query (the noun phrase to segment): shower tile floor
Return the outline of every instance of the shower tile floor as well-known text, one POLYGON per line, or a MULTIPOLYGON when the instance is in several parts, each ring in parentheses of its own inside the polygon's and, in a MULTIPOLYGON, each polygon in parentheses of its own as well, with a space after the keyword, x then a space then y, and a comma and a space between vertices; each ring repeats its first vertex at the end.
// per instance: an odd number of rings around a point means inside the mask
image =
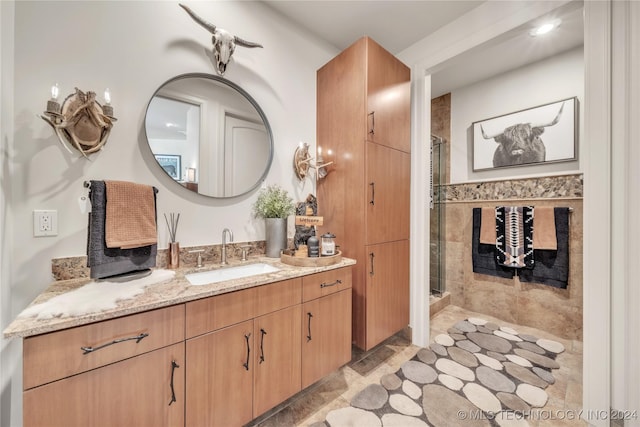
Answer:
MULTIPOLYGON (((417 353, 420 347, 414 345, 400 332, 366 353, 354 347, 351 361, 341 369, 316 383, 272 410, 251 422, 248 426, 259 427, 306 426, 323 421, 330 411, 349 406, 351 399, 369 384, 378 384, 383 375, 396 372, 402 365, 417 353)), ((556 381, 545 389, 549 396, 547 404, 539 410, 539 417, 545 419, 529 419, 529 426, 587 426, 584 421, 576 419, 581 409, 582 393, 582 342, 563 339, 541 330, 514 324, 489 316, 450 305, 444 308, 431 318, 431 337, 446 333, 449 328, 459 321, 471 317, 479 317, 503 326, 509 326, 522 333, 558 341, 564 345, 565 351, 556 357, 561 368, 553 372, 556 381)))

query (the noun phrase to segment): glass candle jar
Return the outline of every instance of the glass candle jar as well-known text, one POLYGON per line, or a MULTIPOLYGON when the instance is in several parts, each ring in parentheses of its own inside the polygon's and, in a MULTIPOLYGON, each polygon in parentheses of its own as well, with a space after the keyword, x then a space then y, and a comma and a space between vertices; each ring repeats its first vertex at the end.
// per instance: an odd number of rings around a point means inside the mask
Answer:
POLYGON ((336 236, 331 233, 327 233, 321 236, 321 256, 332 256, 336 254, 335 247, 335 242, 334 240, 336 236))

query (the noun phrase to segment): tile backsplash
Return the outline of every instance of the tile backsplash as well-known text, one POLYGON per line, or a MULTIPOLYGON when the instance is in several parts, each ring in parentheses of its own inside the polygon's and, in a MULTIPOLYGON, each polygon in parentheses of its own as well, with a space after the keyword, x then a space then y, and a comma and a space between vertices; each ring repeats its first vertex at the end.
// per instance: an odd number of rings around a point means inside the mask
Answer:
MULTIPOLYGON (((87 261, 86 256, 79 256, 75 257, 54 258, 51 265, 52 271, 52 277, 54 281, 82 278, 88 278, 90 269, 86 265, 87 261)), ((180 267, 195 267, 198 253, 190 253, 191 251, 202 250, 202 259, 205 266, 212 264, 219 264, 221 257, 221 245, 206 245, 202 246, 180 247, 180 267)), ((265 241, 255 241, 249 242, 227 243, 227 253, 228 259, 241 259, 242 253, 241 246, 251 246, 247 251, 247 256, 255 256, 264 255, 266 245, 265 241)), ((156 268, 166 268, 167 265, 168 249, 158 249, 157 253, 156 264, 156 268)))

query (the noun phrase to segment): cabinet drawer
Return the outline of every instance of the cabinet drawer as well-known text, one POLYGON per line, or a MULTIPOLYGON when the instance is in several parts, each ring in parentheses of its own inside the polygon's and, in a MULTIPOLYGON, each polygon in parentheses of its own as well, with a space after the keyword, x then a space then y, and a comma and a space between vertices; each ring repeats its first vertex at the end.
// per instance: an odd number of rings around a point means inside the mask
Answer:
POLYGON ((296 304, 300 304, 302 293, 302 279, 296 278, 257 287, 257 308, 256 317, 282 309, 296 304))
POLYGON ((303 277, 303 301, 308 301, 346 289, 351 288, 352 284, 352 277, 351 266, 339 269, 331 270, 303 277))
POLYGON ((255 317, 257 292, 256 288, 251 288, 243 290, 236 291, 186 303, 186 337, 189 338, 229 326, 255 317))
POLYGON ((25 391, 23 395, 23 427, 102 427, 125 426, 184 427, 185 389, 184 382, 185 368, 184 357, 185 351, 183 342, 156 350, 145 354, 25 391))
POLYGON ((184 340, 184 304, 169 307, 45 334, 26 338, 23 342, 24 375, 23 380, 25 390, 40 385, 154 350, 184 340))

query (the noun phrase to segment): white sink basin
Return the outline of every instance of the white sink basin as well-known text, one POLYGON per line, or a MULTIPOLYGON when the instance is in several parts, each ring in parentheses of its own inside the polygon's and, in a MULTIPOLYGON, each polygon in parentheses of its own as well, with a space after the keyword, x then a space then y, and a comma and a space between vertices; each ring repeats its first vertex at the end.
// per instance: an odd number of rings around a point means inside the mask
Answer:
POLYGON ((206 285, 220 282, 230 280, 269 273, 279 271, 279 269, 268 264, 262 263, 256 263, 233 267, 223 268, 215 270, 193 273, 185 275, 185 278, 189 281, 191 285, 206 285))

